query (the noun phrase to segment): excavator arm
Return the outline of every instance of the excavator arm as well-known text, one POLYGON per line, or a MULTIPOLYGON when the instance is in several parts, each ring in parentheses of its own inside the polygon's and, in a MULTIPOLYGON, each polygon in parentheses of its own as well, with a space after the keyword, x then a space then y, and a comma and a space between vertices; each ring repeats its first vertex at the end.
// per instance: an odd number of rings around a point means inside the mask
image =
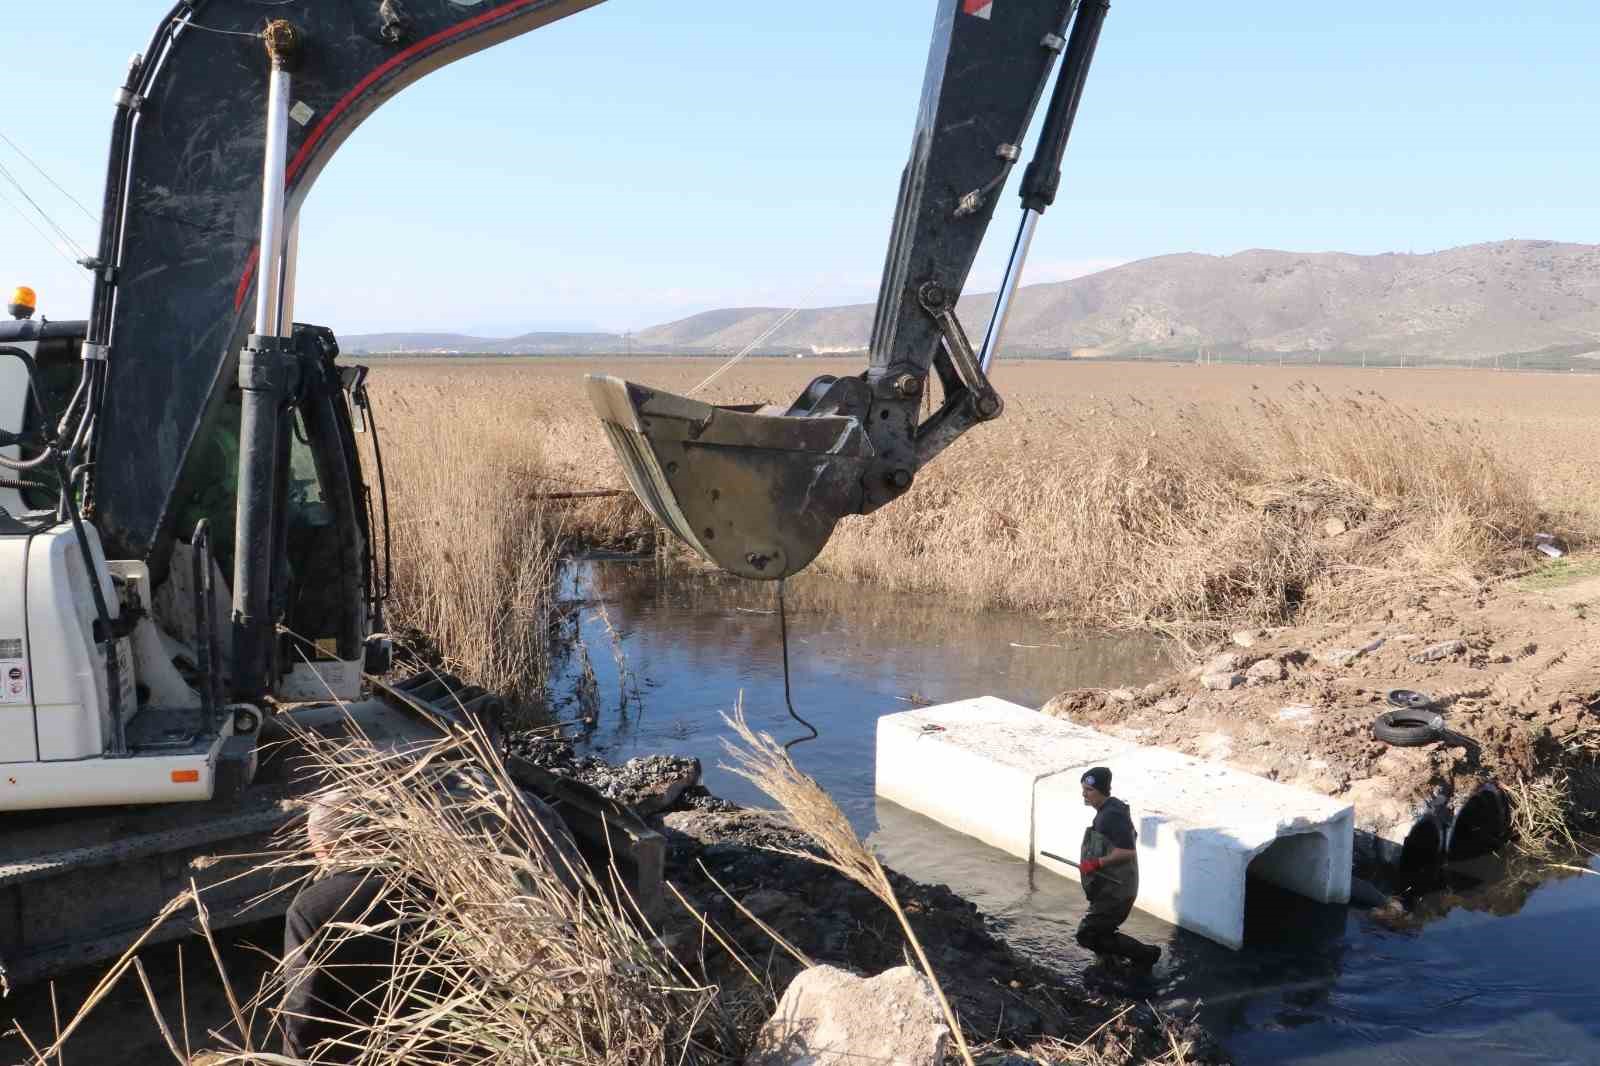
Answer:
POLYGON ((805 567, 823 547, 840 517, 874 510, 906 493, 919 469, 970 428, 999 416, 1004 404, 987 378, 1037 220, 1055 198, 1063 154, 1108 4, 1102 0, 939 0, 924 86, 910 153, 902 178, 869 346, 869 367, 859 377, 817 377, 789 408, 719 407, 606 376, 591 376, 588 389, 635 492, 656 518, 697 551, 726 570, 751 578, 780 579, 805 567), (1057 77, 1035 153, 1021 184, 1023 215, 991 319, 978 348, 968 340, 955 314, 956 304, 1053 69, 1057 77), (918 418, 930 368, 939 374, 943 402, 925 421, 918 418))
MULTIPOLYGON (((82 341, 83 375, 62 422, 67 465, 112 558, 143 559, 159 585, 196 510, 235 527, 219 547, 232 562, 233 694, 255 699, 282 670, 270 651, 285 598, 285 495, 291 436, 338 383, 330 367, 335 344, 293 326, 296 218, 320 171, 365 117, 407 85, 454 60, 594 5, 598 0, 183 0, 169 11, 117 94, 91 313, 82 341)), ((865 373, 817 379, 786 409, 716 407, 601 376, 589 389, 638 494, 663 522, 718 565, 746 577, 779 579, 809 564, 843 515, 871 511, 904 494, 918 470, 970 427, 999 415, 1002 404, 986 377, 1035 222, 1054 197, 1060 160, 1107 6, 1106 0, 938 0, 926 78, 889 243, 865 373), (1022 182, 1024 216, 994 317, 977 349, 965 337, 954 307, 1053 70, 1058 72, 1037 152, 1022 182), (941 377, 943 405, 923 422, 918 412, 931 369, 941 377)), ((351 606, 340 629, 341 658, 352 654, 361 613, 351 606)), ((366 533, 346 535, 345 554, 359 556, 366 533)), ((340 504, 345 517, 361 509, 355 498, 340 504)))
POLYGON ((227 0, 184 0, 166 14, 117 96, 86 349, 86 398, 92 418, 81 457, 94 459, 90 510, 115 557, 145 558, 161 574, 175 526, 191 454, 219 416, 224 395, 237 379, 239 353, 254 325, 269 69, 262 36, 269 21, 291 25, 299 44, 292 58, 285 158, 284 210, 289 229, 319 174, 342 144, 371 113, 405 87, 446 64, 594 5, 600 0, 302 0, 276 4, 227 0))

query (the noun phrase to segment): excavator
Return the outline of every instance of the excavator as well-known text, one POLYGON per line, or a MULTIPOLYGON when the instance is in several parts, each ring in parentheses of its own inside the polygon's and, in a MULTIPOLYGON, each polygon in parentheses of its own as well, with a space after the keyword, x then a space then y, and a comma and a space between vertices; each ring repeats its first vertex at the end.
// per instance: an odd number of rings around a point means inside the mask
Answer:
MULTIPOLYGON (((0 764, 0 964, 15 983, 118 952, 198 870, 234 894, 208 897, 215 926, 266 915, 242 906, 260 887, 217 853, 246 854, 287 819, 287 783, 261 779, 262 755, 284 715, 375 704, 427 715, 482 707, 492 695, 434 682, 389 683, 385 482, 365 367, 342 362, 333 330, 294 321, 300 210, 335 151, 381 105, 432 70, 594 6, 600 0, 179 0, 116 86, 98 244, 82 264, 94 278, 86 322, 39 317, 32 292, 20 288, 0 329, 0 764), (370 479, 356 442, 370 435, 377 476, 370 479)), ((1000 416, 1004 402, 988 378, 1038 220, 1057 195, 1063 154, 1108 7, 1106 0, 936 0, 928 63, 888 244, 864 372, 815 378, 790 405, 717 406, 599 374, 586 387, 635 493, 659 522, 716 565, 748 579, 779 580, 809 565, 843 516, 871 512, 906 493, 919 470, 969 429, 1000 416), (973 344, 954 310, 1045 91, 1052 90, 1021 186, 1021 217, 990 322, 973 344), (930 373, 938 374, 940 405, 922 417, 930 373)))

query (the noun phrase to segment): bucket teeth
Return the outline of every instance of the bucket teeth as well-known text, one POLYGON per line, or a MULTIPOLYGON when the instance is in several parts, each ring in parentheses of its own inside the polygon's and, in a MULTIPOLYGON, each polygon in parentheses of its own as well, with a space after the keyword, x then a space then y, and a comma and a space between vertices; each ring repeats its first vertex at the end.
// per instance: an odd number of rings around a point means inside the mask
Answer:
POLYGON ((777 580, 803 569, 821 551, 839 518, 862 510, 862 481, 875 453, 857 417, 843 415, 787 415, 752 406, 716 406, 602 375, 590 375, 586 381, 589 399, 599 415, 635 494, 656 519, 707 559, 728 571, 747 578, 777 580))

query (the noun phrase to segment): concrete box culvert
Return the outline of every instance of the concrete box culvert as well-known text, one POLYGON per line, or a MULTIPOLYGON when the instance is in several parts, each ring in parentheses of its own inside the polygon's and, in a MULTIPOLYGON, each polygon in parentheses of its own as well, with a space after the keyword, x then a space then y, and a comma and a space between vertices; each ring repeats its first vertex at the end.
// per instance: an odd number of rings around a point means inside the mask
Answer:
POLYGON ((1165 749, 1140 746, 990 696, 881 717, 877 723, 877 794, 1069 879, 1078 879, 1075 868, 1042 855, 1046 851, 1074 859, 1094 812, 1083 804, 1079 776, 1092 765, 1107 765, 1113 770, 1113 793, 1129 801, 1137 828, 1140 875, 1139 909, 1236 949, 1243 944, 1246 879, 1250 872, 1321 903, 1349 902, 1355 811, 1346 803, 1165 749))

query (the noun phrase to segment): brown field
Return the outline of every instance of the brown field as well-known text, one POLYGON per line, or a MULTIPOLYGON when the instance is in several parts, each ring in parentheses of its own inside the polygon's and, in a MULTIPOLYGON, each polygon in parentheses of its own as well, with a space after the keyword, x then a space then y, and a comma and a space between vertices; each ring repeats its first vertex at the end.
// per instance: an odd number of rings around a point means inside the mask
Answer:
MULTIPOLYGON (((1590 420, 1600 405, 1600 376, 1436 370, 1365 370, 1118 363, 1001 363, 995 381, 1009 404, 1003 419, 972 432, 921 475, 909 496, 874 515, 844 520, 817 565, 833 573, 949 596, 958 608, 1011 607, 1083 625, 1144 625, 1172 629, 1350 613, 1396 594, 1460 589, 1531 564, 1530 534, 1549 528, 1578 540, 1600 515, 1600 440, 1590 420)), ((550 566, 546 545, 565 538, 602 543, 639 542, 649 521, 632 499, 537 502, 543 494, 625 485, 582 392, 583 374, 603 370, 675 391, 687 391, 721 364, 715 359, 537 359, 376 360, 371 382, 388 448, 400 581, 396 620, 429 632, 465 663, 497 641, 449 603, 467 571, 476 570, 466 614, 515 622, 539 616, 535 575, 550 566)), ((857 361, 751 359, 700 395, 714 402, 789 401, 814 374, 859 371, 857 361)), ((488 685, 524 668, 532 652, 522 648, 480 679, 488 685)))

